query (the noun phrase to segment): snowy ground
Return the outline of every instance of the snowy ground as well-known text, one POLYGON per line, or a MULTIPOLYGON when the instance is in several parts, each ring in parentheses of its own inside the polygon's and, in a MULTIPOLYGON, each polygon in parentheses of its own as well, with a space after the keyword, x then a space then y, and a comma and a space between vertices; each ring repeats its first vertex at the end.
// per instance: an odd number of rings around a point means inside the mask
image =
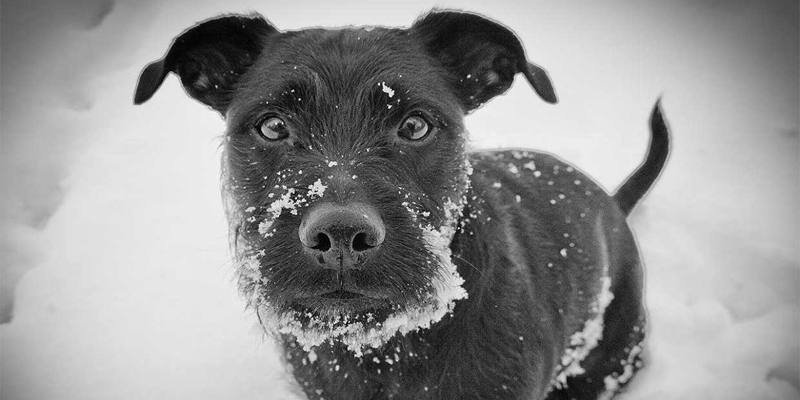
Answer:
MULTIPOLYGON (((264 340, 234 290, 218 188, 218 143, 223 124, 216 115, 184 96, 174 76, 144 107, 131 106, 134 83, 142 65, 161 55, 173 36, 196 21, 224 11, 259 11, 282 29, 357 24, 406 25, 434 4, 420 1, 386 2, 376 5, 340 0, 334 8, 303 0, 290 3, 185 1, 165 5, 107 0, 2 2, 2 108, 0 146, 0 263, 2 304, 15 294, 14 319, 0 326, 0 399, 293 398, 269 342, 264 340)), ((674 150, 665 174, 631 220, 647 265, 647 301, 651 322, 646 367, 623 399, 799 399, 800 313, 798 111, 798 2, 703 1, 691 2, 528 2, 524 5, 444 2, 437 5, 479 11, 512 27, 522 39, 531 60, 548 68, 562 103, 546 106, 520 78, 510 92, 470 116, 467 122, 476 148, 519 146, 545 149, 573 162, 612 189, 639 163, 647 142, 646 116, 660 94, 673 131, 674 150)))

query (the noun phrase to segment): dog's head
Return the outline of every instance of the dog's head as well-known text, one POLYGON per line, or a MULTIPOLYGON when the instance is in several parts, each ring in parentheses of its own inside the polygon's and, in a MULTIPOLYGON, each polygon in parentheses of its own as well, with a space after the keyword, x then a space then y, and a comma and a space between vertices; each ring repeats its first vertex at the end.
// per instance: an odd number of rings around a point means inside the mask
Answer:
POLYGON ((221 113, 227 121, 223 159, 223 190, 242 289, 267 328, 294 335, 302 345, 313 346, 325 340, 338 340, 357 352, 364 346, 377 347, 394 335, 431 325, 452 309, 454 301, 467 296, 449 250, 469 185, 470 167, 466 157, 463 116, 491 98, 506 91, 520 71, 543 99, 555 103, 555 95, 545 71, 526 60, 521 44, 509 29, 477 15, 454 12, 431 12, 406 29, 373 28, 321 29, 279 32, 261 16, 226 16, 200 23, 177 37, 164 58, 147 65, 140 78, 134 101, 138 104, 150 98, 170 71, 177 74, 189 95, 221 113))

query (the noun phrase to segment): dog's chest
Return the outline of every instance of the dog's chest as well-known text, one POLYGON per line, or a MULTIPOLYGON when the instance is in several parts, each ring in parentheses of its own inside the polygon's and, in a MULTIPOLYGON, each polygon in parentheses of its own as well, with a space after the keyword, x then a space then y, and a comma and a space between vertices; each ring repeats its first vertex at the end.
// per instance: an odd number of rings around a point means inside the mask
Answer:
POLYGON ((429 372, 429 361, 435 357, 435 351, 425 339, 416 334, 411 334, 404 337, 396 337, 381 349, 372 349, 365 351, 363 355, 356 356, 342 345, 326 343, 313 349, 305 350, 290 337, 283 337, 285 360, 291 368, 295 378, 309 399, 334 399, 345 398, 353 400, 366 399, 436 399, 437 385, 429 378, 434 375, 429 372))

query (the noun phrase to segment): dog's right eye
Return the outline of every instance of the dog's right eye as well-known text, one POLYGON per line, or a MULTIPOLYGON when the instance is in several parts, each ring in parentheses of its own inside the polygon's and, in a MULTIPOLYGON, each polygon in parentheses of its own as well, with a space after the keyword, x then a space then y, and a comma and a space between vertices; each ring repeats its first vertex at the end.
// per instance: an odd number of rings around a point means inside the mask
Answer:
POLYGON ((424 117, 417 115, 413 115, 406 118, 400 125, 398 131, 398 135, 404 139, 411 141, 419 141, 428 136, 432 129, 430 125, 424 117))
POLYGON ((286 138, 290 135, 288 129, 284 120, 276 116, 272 116, 264 119, 257 124, 255 128, 259 135, 268 140, 273 141, 281 140, 286 138))

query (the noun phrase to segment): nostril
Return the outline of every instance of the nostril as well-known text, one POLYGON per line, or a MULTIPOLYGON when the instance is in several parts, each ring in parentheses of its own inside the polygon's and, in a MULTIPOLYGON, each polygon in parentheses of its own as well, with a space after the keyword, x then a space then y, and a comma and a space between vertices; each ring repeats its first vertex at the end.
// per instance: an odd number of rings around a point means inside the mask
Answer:
POLYGON ((317 243, 316 245, 311 247, 313 249, 325 252, 331 248, 331 242, 329 237, 324 233, 319 233, 317 236, 317 243))
POLYGON ((360 232, 353 239, 352 243, 352 247, 354 251, 361 252, 365 251, 374 247, 368 243, 367 233, 360 232))

